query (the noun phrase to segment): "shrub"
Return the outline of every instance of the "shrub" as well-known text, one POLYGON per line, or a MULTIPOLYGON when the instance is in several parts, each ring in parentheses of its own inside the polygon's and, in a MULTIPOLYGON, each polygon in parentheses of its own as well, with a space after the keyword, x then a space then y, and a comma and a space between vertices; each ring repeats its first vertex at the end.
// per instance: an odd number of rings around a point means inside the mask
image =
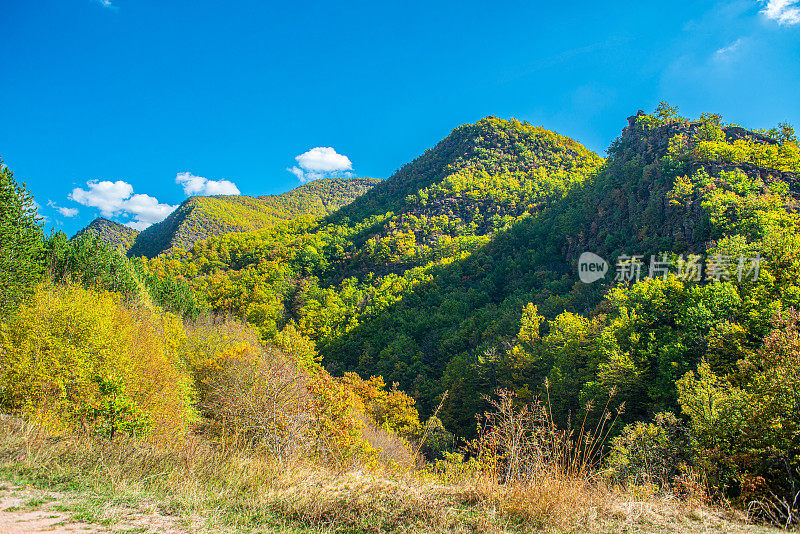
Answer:
POLYGON ((122 432, 134 436, 146 433, 150 427, 149 417, 125 394, 124 385, 121 381, 97 375, 93 380, 98 385, 98 402, 96 406, 91 406, 86 411, 86 418, 92 426, 95 433, 112 440, 117 433, 122 432))
POLYGON ((519 406, 515 406, 515 393, 500 388, 494 397, 486 397, 487 401, 494 411, 486 412, 479 421, 477 438, 469 444, 468 450, 493 480, 504 483, 526 483, 541 477, 543 473, 563 478, 584 479, 591 476, 602 459, 603 447, 620 413, 613 417, 606 404, 596 427, 590 428, 585 419, 579 431, 558 429, 553 419, 551 407, 538 400, 519 406))
POLYGON ((12 320, 0 326, 0 404, 6 410, 21 415, 40 419, 57 428, 80 428, 102 432, 110 437, 118 430, 141 431, 147 426, 155 437, 166 437, 185 432, 192 418, 192 388, 179 359, 174 340, 184 334, 182 324, 175 316, 121 304, 119 296, 112 293, 88 290, 74 285, 60 286, 43 285, 38 287, 30 303, 23 306, 12 320), (148 425, 133 422, 148 420, 148 425))
POLYGON ((454 434, 448 431, 444 426, 440 419, 434 415, 429 418, 423 427, 421 435, 419 439, 419 450, 425 458, 430 460, 442 458, 452 450, 455 440, 454 434))
POLYGON ((235 348, 226 350, 195 368, 195 373, 202 377, 202 395, 199 405, 204 414, 212 421, 212 426, 221 434, 245 440, 247 446, 261 448, 270 456, 281 461, 306 455, 313 447, 311 401, 307 386, 307 379, 294 362, 276 350, 270 350, 257 346, 243 344, 235 348))
POLYGON ((419 437, 421 426, 418 413, 415 407, 415 400, 399 390, 396 382, 389 390, 381 376, 374 376, 367 380, 361 379, 356 373, 345 373, 340 382, 347 388, 356 394, 361 403, 360 410, 372 417, 378 425, 381 425, 400 436, 408 439, 419 437))
POLYGON ((691 446, 688 430, 673 413, 665 412, 656 415, 651 423, 639 422, 626 426, 620 435, 612 439, 610 451, 607 460, 607 466, 611 475, 616 481, 630 485, 655 485, 663 490, 685 471, 691 460, 691 446))
MULTIPOLYGON (((264 453, 280 461, 289 461, 301 458, 320 460, 341 468, 359 462, 372 465, 379 459, 405 463, 410 462, 410 451, 406 442, 399 438, 383 419, 376 421, 375 410, 369 410, 353 385, 357 384, 382 398, 381 406, 413 406, 413 401, 397 390, 386 391, 381 379, 379 388, 373 387, 377 380, 365 381, 353 374, 346 379, 336 379, 315 362, 313 348, 291 328, 282 333, 284 347, 299 347, 301 355, 287 354, 277 348, 263 345, 256 330, 231 317, 206 317, 192 322, 187 326, 188 336, 182 341, 184 358, 192 372, 198 394, 198 406, 209 434, 225 441, 233 440, 264 453)), ((391 421, 405 421, 401 417, 391 421)))
POLYGON ((769 521, 786 525, 800 522, 800 315, 794 308, 773 317, 773 328, 759 351, 738 362, 736 370, 726 377, 717 376, 705 361, 695 374, 690 372, 679 381, 678 387, 682 409, 689 416, 699 464, 706 470, 713 485, 721 492, 743 505, 747 505, 755 514, 769 521))

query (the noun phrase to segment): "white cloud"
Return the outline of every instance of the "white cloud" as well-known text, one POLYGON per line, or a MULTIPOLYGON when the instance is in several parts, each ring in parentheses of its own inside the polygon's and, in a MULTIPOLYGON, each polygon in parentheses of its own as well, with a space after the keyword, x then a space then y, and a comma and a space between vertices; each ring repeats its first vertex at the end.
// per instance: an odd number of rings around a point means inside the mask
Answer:
POLYGON ((798 7, 798 0, 767 0, 765 8, 761 12, 768 18, 775 21, 781 25, 792 25, 800 23, 800 7, 798 7))
POLYGON ((185 194, 190 195, 239 195, 240 191, 233 182, 226 180, 209 180, 203 177, 194 175, 190 172, 181 172, 176 175, 175 183, 182 185, 185 194))
POLYGON ((325 172, 352 170, 352 164, 347 156, 339 154, 331 147, 316 147, 294 158, 298 161, 301 168, 307 170, 325 172))
POLYGON ((119 180, 115 182, 105 181, 87 181, 88 190, 75 188, 69 196, 70 199, 83 205, 98 208, 103 216, 108 217, 119 215, 126 215, 135 219, 126 223, 127 225, 140 230, 166 218, 177 206, 159 203, 156 198, 145 194, 133 194, 133 188, 129 183, 119 180))
POLYGON ((294 166, 290 168, 287 168, 288 171, 295 175, 298 179, 298 180, 303 181, 304 179, 304 171, 298 167, 294 166))
POLYGON ((156 198, 145 194, 135 194, 124 202, 124 211, 135 217, 135 221, 128 222, 127 225, 138 230, 142 230, 153 224, 163 220, 178 207, 159 203, 156 198))
POLYGON ((75 217, 78 213, 78 208, 60 207, 56 209, 61 215, 68 218, 75 217))
POLYGON ((51 207, 57 211, 61 215, 68 218, 75 217, 78 213, 78 209, 74 208, 58 206, 56 203, 51 200, 48 200, 47 205, 51 207))
POLYGON ((115 182, 107 181, 91 181, 87 182, 88 190, 77 188, 74 189, 68 198, 83 205, 100 209, 102 215, 106 217, 111 217, 123 211, 123 202, 133 194, 133 187, 128 183, 120 180, 115 182))
POLYGON ((726 61, 731 59, 737 51, 741 49, 744 42, 744 38, 739 38, 730 44, 717 50, 714 55, 714 59, 721 61, 726 61))
POLYGON ((286 169, 296 176, 301 183, 318 179, 330 174, 339 176, 344 175, 349 177, 353 174, 344 171, 352 171, 352 164, 350 160, 347 156, 337 153, 333 147, 315 147, 306 152, 295 157, 299 167, 295 166, 286 169))

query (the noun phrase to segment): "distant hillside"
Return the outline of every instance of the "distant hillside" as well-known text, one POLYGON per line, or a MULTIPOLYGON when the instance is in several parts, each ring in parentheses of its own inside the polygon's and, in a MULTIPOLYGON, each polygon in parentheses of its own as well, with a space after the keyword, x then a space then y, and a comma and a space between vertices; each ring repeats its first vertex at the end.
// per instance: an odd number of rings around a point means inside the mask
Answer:
POLYGON ((76 233, 73 239, 77 238, 83 235, 97 236, 104 242, 114 248, 119 248, 126 252, 130 249, 139 233, 138 231, 125 225, 100 217, 92 221, 88 226, 76 233))
POLYGON ((216 235, 257 230, 304 215, 319 217, 327 215, 346 205, 381 181, 373 178, 338 178, 317 180, 282 194, 256 197, 242 196, 225 196, 191 197, 185 201, 165 220, 145 229, 140 233, 125 226, 99 217, 75 236, 91 232, 112 245, 123 244, 129 255, 153 257, 172 248, 190 248, 196 242, 216 235))

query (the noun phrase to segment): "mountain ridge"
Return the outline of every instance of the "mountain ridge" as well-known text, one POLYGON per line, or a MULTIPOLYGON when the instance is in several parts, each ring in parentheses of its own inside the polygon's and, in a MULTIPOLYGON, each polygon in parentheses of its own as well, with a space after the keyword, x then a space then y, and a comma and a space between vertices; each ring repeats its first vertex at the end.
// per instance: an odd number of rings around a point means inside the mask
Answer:
POLYGON ((166 219, 139 232, 119 223, 103 218, 98 218, 76 234, 73 239, 87 233, 98 236, 113 246, 120 246, 130 256, 140 256, 153 257, 174 248, 190 248, 196 242, 216 235, 257 230, 303 215, 318 217, 326 215, 347 204, 382 180, 371 178, 328 178, 313 181, 282 194, 253 197, 240 195, 192 196, 182 202, 166 219), (126 235, 124 240, 116 234, 126 235))

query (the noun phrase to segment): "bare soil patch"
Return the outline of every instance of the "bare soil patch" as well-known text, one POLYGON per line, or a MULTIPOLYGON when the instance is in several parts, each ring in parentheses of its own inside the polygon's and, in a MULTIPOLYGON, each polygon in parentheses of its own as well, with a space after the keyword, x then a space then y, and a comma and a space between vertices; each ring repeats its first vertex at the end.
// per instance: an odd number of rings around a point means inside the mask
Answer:
POLYGON ((37 490, 32 488, 8 486, 0 486, 0 534, 33 534, 38 533, 63 534, 79 532, 85 534, 114 533, 135 533, 186 534, 200 531, 191 521, 162 513, 156 505, 149 506, 145 503, 132 506, 101 504, 94 504, 83 495, 72 495, 61 492, 37 490))

